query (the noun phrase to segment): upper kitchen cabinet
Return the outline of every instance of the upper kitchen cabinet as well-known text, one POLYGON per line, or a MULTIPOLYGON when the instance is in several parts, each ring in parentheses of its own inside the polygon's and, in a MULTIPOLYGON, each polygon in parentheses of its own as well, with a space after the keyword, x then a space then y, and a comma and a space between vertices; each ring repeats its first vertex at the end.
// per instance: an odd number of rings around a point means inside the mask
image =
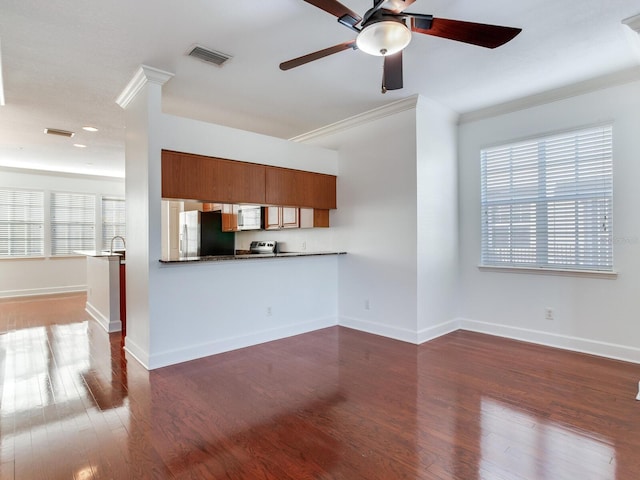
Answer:
POLYGON ((299 228, 300 226, 299 209, 294 207, 285 207, 271 206, 264 209, 265 214, 264 223, 264 228, 267 230, 294 228, 299 228))
POLYGON ((336 176, 276 167, 266 167, 266 203, 272 205, 294 206, 328 210, 336 208, 336 176))
POLYGON ((265 177, 266 167, 262 165, 163 150, 162 155, 162 198, 191 199, 196 199, 201 201, 227 203, 250 203, 261 204, 265 203, 265 177))
POLYGON ((162 150, 162 197, 168 199, 192 199, 208 203, 270 205, 327 210, 336 208, 336 177, 332 175, 256 164, 172 151, 162 150))

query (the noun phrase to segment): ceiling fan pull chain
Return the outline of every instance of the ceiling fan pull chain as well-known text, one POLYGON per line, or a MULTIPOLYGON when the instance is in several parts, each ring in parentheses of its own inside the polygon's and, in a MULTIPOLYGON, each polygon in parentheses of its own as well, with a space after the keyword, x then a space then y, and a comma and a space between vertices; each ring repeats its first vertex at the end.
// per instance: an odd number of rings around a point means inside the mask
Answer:
POLYGON ((384 56, 383 55, 382 60, 383 58, 382 67, 382 73, 381 92, 383 94, 385 94, 387 91, 385 79, 384 56))

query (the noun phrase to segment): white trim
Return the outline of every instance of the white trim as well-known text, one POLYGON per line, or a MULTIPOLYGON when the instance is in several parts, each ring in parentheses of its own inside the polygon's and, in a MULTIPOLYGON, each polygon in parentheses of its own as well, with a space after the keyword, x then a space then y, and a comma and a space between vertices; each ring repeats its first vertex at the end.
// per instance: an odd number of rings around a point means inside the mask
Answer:
POLYGON ((633 16, 627 18, 623 20, 622 21, 623 24, 628 26, 629 27, 637 33, 640 34, 640 14, 633 16))
POLYGON ((627 69, 591 79, 511 101, 464 113, 461 114, 458 119, 458 124, 468 123, 505 114, 514 112, 582 95, 606 88, 634 82, 640 80, 640 67, 636 66, 627 69))
POLYGON ((531 267, 494 266, 484 265, 478 265, 478 269, 481 271, 491 272, 510 273, 524 274, 547 275, 579 277, 601 278, 614 280, 618 277, 618 272, 613 272, 590 270, 579 270, 559 269, 545 268, 539 267, 535 268, 531 267))
POLYGON ((555 333, 478 321, 469 319, 458 318, 460 329, 493 335, 547 346, 619 360, 640 364, 640 349, 638 348, 555 333))
POLYGON ((93 318, 97 321, 100 326, 102 326, 105 331, 109 333, 117 332, 122 330, 122 324, 121 320, 110 320, 105 316, 87 300, 85 307, 85 311, 93 318))
POLYGON ((413 95, 413 96, 376 108, 320 128, 297 136, 290 139, 290 141, 299 142, 303 142, 335 134, 335 133, 348 130, 357 126, 408 110, 415 109, 420 95, 413 95))
POLYGON ((59 177, 75 179, 81 179, 111 181, 119 183, 124 183, 125 179, 122 177, 99 175, 51 170, 43 170, 30 168, 12 167, 4 166, 0 165, 0 172, 14 173, 30 175, 37 175, 59 177))
POLYGON ((420 344, 430 341, 439 337, 453 332, 459 329, 459 323, 458 319, 454 319, 417 331, 417 343, 420 344))
MULTIPOLYGON (((256 345, 289 337, 337 325, 337 319, 333 317, 326 317, 291 325, 268 329, 240 336, 227 338, 216 341, 158 353, 150 356, 148 369, 150 370, 209 356, 229 351, 256 345)), ((129 347, 126 339, 125 344, 129 347)))
POLYGON ((142 348, 133 341, 127 336, 125 336, 125 343, 124 350, 129 354, 139 363, 147 370, 150 370, 149 366, 148 357, 148 352, 142 348), (142 359, 147 359, 146 361, 142 359))
POLYGON ((414 344, 417 344, 417 331, 378 323, 352 317, 340 316, 339 319, 338 325, 357 330, 381 336, 414 344))
POLYGON ((59 294, 87 292, 87 285, 70 285, 72 286, 52 287, 16 290, 8 290, 0 291, 0 298, 26 297, 48 295, 59 294))
POLYGON ((123 90, 116 100, 116 102, 121 108, 126 109, 129 104, 147 83, 152 83, 162 85, 175 75, 172 73, 168 72, 144 65, 141 65, 127 85, 123 90))

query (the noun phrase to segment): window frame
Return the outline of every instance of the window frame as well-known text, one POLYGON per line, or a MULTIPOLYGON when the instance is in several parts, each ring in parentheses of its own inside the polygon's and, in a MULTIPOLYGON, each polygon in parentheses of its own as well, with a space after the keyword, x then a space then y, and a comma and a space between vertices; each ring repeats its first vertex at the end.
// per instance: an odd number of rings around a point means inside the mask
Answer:
MULTIPOLYGON (((46 217, 45 213, 46 199, 45 191, 35 189, 28 189, 8 187, 0 187, 0 191, 8 192, 9 195, 16 194, 32 194, 40 197, 40 204, 34 208, 39 207, 40 218, 29 222, 29 218, 24 218, 20 221, 12 222, 7 218, 7 222, 0 219, 0 230, 5 225, 8 231, 12 226, 17 226, 34 225, 40 229, 39 241, 40 247, 38 253, 10 254, 8 253, 5 255, 0 252, 0 259, 24 259, 41 258, 45 256, 46 250, 46 217)), ((11 251, 11 237, 7 236, 7 252, 11 251)), ((28 249, 28 241, 23 238, 24 249, 28 249)), ((25 204, 21 204, 16 208, 28 208, 25 204)), ((16 210, 15 203, 11 203, 12 210, 16 210)))
POLYGON ((121 236, 126 239, 126 207, 125 198, 116 196, 102 195, 100 199, 100 239, 95 239, 101 242, 101 249, 104 251, 110 250, 110 246, 111 239, 115 236, 121 236), (105 219, 105 207, 105 202, 122 202, 123 211, 124 217, 122 222, 106 222, 105 219), (113 235, 107 234, 107 228, 113 226, 113 235))
MULTIPOLYGON (((50 191, 48 196, 49 198, 49 257, 56 258, 76 255, 74 251, 92 250, 96 250, 97 222, 96 194, 92 193, 61 191, 50 191), (58 195, 83 196, 87 202, 92 204, 92 216, 91 221, 72 221, 56 221, 54 213, 55 206, 54 197, 58 195), (56 237, 55 233, 56 225, 69 228, 70 227, 80 228, 88 226, 92 227, 93 233, 91 239, 91 243, 82 244, 73 246, 73 245, 61 252, 57 252, 54 246, 56 237)), ((74 238, 68 235, 64 237, 67 243, 74 238)), ((80 240, 85 240, 90 237, 83 236, 80 240)), ((65 208, 72 208, 71 204, 65 208)))
POLYGON ((480 148, 480 188, 481 240, 479 269, 489 271, 615 277, 613 248, 613 121, 543 134, 480 148), (602 208, 597 201, 604 202, 606 211, 602 227, 585 227, 577 220, 562 219, 560 214, 549 213, 550 208, 562 205, 577 216, 588 214, 585 218, 591 221, 602 208), (586 262, 577 249, 572 253, 561 253, 561 242, 548 240, 557 225, 572 227, 569 238, 587 250, 586 262), (578 149, 574 156, 563 153, 562 165, 557 155, 557 143, 582 147, 590 136, 596 139, 596 143, 607 148, 601 156, 583 153, 578 149), (595 162, 601 185, 585 187, 588 177, 575 174, 586 165, 592 167, 595 162), (499 238, 505 239, 509 252, 502 253, 497 245, 499 238), (559 186, 566 187, 573 193, 558 195, 559 186), (499 210, 496 206, 502 201, 501 221, 494 218, 499 210), (574 172, 575 182, 567 181, 568 172, 574 172), (516 222, 518 206, 522 209, 520 223, 516 222), (498 181, 494 180, 496 172, 506 174, 498 181), (508 226, 498 233, 499 221, 508 226), (491 168, 492 177, 488 180, 487 168, 491 168), (559 171, 564 184, 556 179, 559 171), (552 251, 551 262, 545 255, 552 251), (516 252, 517 247, 524 248, 523 253, 516 252), (547 169, 555 168, 553 174, 547 173, 547 169), (573 263, 566 260, 573 256, 573 263), (604 228, 598 236, 598 228, 604 228), (586 230, 588 237, 582 237, 586 230), (496 155, 506 157, 501 160, 496 155), (594 248, 590 243, 598 243, 594 248), (487 167, 489 161, 495 162, 487 167))

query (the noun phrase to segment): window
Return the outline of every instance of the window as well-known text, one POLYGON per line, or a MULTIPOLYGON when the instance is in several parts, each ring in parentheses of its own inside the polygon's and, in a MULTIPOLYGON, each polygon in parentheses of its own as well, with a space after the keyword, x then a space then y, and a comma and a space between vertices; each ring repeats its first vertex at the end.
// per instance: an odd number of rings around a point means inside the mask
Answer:
POLYGON ((613 271, 612 236, 612 205, 613 189, 612 166, 612 126, 602 126, 481 150, 481 185, 482 231, 481 265, 488 266, 532 267, 537 268, 613 271))
MULTIPOLYGON (((122 236, 124 239, 126 234, 125 223, 125 199, 108 198, 104 197, 102 199, 102 250, 109 250, 111 246, 111 239, 115 236, 122 236)), ((120 242, 117 246, 121 246, 120 242)))
POLYGON ((52 192, 51 197, 51 255, 65 255, 72 254, 77 250, 95 250, 95 196, 87 194, 52 192))
POLYGON ((0 257, 21 256, 44 256, 44 192, 0 189, 0 257))

